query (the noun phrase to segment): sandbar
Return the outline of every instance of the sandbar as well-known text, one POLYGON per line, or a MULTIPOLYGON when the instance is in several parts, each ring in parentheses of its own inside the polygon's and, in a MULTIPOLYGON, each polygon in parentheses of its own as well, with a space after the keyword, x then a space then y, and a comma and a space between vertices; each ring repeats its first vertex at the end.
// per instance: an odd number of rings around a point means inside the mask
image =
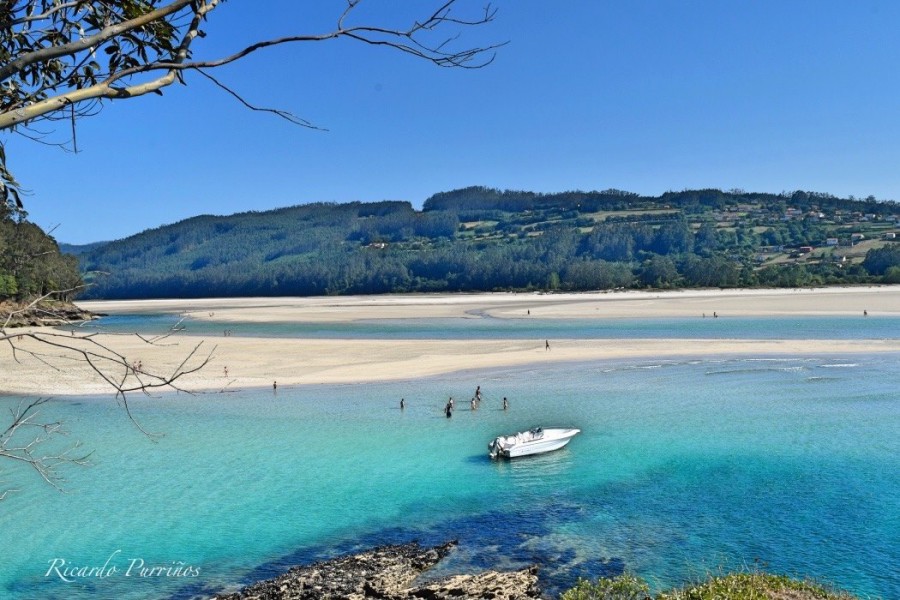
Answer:
MULTIPOLYGON (((171 373, 190 355, 188 366, 207 360, 203 368, 177 381, 182 390, 212 392, 271 386, 277 381, 280 390, 311 384, 358 383, 412 379, 473 369, 509 367, 540 363, 626 359, 665 359, 683 356, 788 355, 847 355, 855 353, 900 352, 900 338, 854 340, 642 339, 602 340, 564 339, 543 340, 502 339, 476 340, 300 339, 191 334, 189 330, 151 343, 135 335, 98 334, 89 341, 115 350, 129 365, 140 364, 143 372, 171 373)), ((696 290, 663 292, 509 293, 409 295, 291 298, 198 299, 78 302, 85 309, 102 314, 167 313, 183 315, 191 320, 208 319, 218 322, 342 322, 378 319, 479 318, 524 319, 699 318, 750 316, 854 316, 900 316, 900 285, 786 290, 696 290)), ((110 385, 79 357, 37 343, 26 335, 16 342, 20 350, 14 354, 7 345, 0 350, 0 393, 11 395, 90 395, 112 393, 110 385)), ((111 368, 107 375, 132 385, 138 376, 121 366, 111 368)), ((66 333, 58 341, 77 339, 66 333)))

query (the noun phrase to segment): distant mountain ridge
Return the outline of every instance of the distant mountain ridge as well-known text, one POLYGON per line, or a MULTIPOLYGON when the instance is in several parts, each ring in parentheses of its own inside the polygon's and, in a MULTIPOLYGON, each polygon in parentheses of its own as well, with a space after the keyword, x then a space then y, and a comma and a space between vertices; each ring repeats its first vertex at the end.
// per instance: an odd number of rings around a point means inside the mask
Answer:
POLYGON ((110 242, 106 241, 102 241, 98 242, 93 242, 85 244, 79 244, 59 243, 59 251, 64 254, 68 254, 76 256, 93 250, 110 242))
POLYGON ((815 193, 769 194, 714 190, 688 190, 649 197, 618 190, 550 194, 471 187, 432 195, 419 211, 404 201, 319 203, 223 216, 198 216, 111 242, 71 247, 78 255, 85 279, 92 284, 83 297, 120 298, 287 295, 448 291, 592 289, 639 287, 805 285, 883 281, 894 276, 895 237, 900 209, 898 203, 837 197, 815 193))

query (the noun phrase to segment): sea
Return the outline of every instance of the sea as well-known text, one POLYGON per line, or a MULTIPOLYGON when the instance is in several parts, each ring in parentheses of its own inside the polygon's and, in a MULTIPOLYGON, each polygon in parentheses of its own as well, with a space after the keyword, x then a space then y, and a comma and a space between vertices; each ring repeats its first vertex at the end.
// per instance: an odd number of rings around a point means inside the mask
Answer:
MULTIPOLYGON (((456 549, 424 578, 537 565, 545 595, 553 599, 579 579, 631 572, 644 578, 657 592, 731 570, 764 570, 833 585, 864 598, 900 599, 900 353, 841 353, 841 340, 900 339, 900 317, 819 317, 583 320, 497 319, 475 313, 463 319, 368 321, 334 324, 180 322, 185 335, 253 335, 343 339, 499 339, 556 340, 575 337, 613 345, 620 339, 811 339, 832 340, 831 352, 821 354, 690 356, 536 364, 521 367, 480 369, 383 383, 288 386, 213 393, 132 395, 128 401, 138 429, 113 395, 55 398, 40 408, 44 419, 63 423, 68 436, 45 444, 48 454, 78 441, 91 466, 63 465, 62 492, 46 484, 35 472, 8 462, 0 464, 0 490, 10 490, 0 504, 0 599, 187 599, 231 591, 303 564, 388 543, 458 541, 456 549), (537 426, 579 427, 581 431, 563 451, 498 463, 487 458, 491 438, 537 426), (479 385, 484 399, 476 411, 468 403, 479 385), (449 419, 442 409, 451 396, 458 407, 449 419)), ((94 325, 109 331, 157 332, 172 325, 173 316, 150 314, 103 318, 94 325)), ((28 398, 2 397, 2 416, 28 398)))

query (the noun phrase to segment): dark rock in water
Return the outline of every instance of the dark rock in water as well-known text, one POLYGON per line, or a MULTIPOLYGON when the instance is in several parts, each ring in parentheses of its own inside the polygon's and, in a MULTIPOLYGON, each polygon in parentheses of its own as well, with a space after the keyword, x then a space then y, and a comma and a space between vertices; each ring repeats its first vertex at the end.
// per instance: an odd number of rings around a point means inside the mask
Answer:
POLYGON ((430 548, 423 548, 416 542, 406 544, 382 546, 366 552, 293 568, 286 573, 274 579, 258 582, 234 594, 216 596, 213 600, 321 600, 325 598, 353 600, 375 599, 392 600, 528 600, 541 598, 537 582, 537 567, 510 572, 489 571, 472 575, 458 575, 417 585, 415 581, 418 576, 441 560, 457 543, 453 542, 430 548))

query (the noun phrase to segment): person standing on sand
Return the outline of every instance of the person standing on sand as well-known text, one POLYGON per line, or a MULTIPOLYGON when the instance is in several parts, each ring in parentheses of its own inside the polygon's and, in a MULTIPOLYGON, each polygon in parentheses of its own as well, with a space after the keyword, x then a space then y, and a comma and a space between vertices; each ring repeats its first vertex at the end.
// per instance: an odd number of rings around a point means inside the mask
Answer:
POLYGON ((549 351, 550 349, 550 347, 549 340, 545 340, 545 351, 549 351))

